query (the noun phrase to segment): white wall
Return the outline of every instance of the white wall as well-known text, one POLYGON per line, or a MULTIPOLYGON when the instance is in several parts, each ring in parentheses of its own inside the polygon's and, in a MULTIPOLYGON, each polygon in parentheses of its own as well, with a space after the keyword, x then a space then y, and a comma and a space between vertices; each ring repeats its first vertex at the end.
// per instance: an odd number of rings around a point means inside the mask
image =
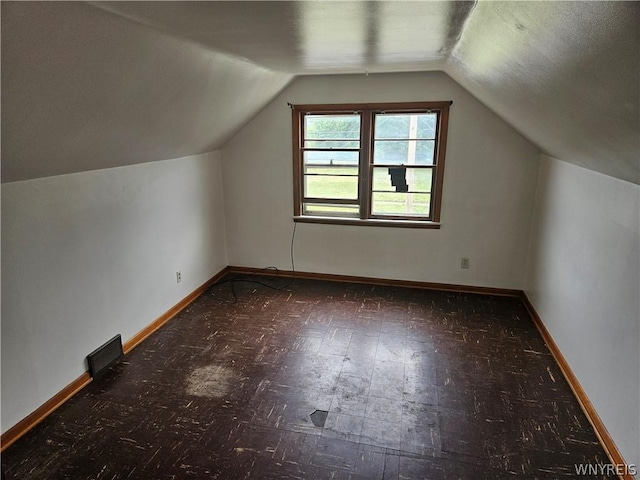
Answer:
POLYGON ((271 265, 290 269, 289 249, 293 220, 291 112, 287 104, 422 101, 452 100, 441 218, 443 227, 438 230, 304 224, 298 224, 296 238, 296 268, 303 271, 520 289, 522 285, 539 157, 536 149, 445 74, 440 72, 425 73, 299 77, 222 148, 229 261, 231 265, 259 267, 271 265), (471 269, 460 270, 461 256, 471 257, 471 269))
POLYGON ((589 397, 627 462, 640 465, 640 303, 640 187, 542 155, 536 201, 535 214, 525 286, 525 291, 589 397))
POLYGON ((86 355, 118 332, 127 340, 227 265, 224 228, 224 214, 219 151, 180 159, 2 184, 2 432, 6 431, 84 372, 86 355), (179 269, 182 273, 182 282, 177 285, 175 273, 179 269))

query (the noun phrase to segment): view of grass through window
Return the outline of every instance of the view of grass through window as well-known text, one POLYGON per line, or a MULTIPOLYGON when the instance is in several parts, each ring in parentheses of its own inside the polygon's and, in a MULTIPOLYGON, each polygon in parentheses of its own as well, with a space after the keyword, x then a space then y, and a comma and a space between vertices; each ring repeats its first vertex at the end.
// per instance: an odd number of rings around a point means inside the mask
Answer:
MULTIPOLYGON (((421 113, 417 114, 376 114, 374 128, 372 189, 372 214, 428 216, 429 212, 432 177, 431 168, 419 168, 432 166, 434 157, 436 114, 421 113), (393 184, 391 169, 404 166, 400 172, 404 181, 400 187, 393 184)), ((336 200, 345 201, 358 199, 360 140, 361 119, 359 114, 346 115, 309 115, 305 116, 304 159, 304 196, 309 199, 336 200)), ((348 204, 312 203, 306 211, 345 213, 357 214, 358 209, 348 204)))
POLYGON ((359 212, 358 201, 359 168, 360 156, 361 117, 359 113, 338 115, 306 115, 304 126, 304 152, 303 156, 304 172, 304 196, 311 201, 305 204, 306 213, 349 215, 357 216, 359 212), (326 203, 331 200, 337 203, 326 203))
POLYGON ((442 181, 436 155, 441 112, 449 107, 444 102, 428 104, 394 104, 390 111, 384 111, 384 104, 379 104, 382 108, 355 105, 353 109, 333 110, 321 105, 320 111, 302 110, 299 115, 300 138, 296 140, 296 168, 299 181, 298 210, 302 215, 337 216, 365 219, 373 218, 431 220, 439 215, 439 197, 434 195, 435 185, 442 181), (407 105, 407 110, 402 110, 402 105, 407 105))

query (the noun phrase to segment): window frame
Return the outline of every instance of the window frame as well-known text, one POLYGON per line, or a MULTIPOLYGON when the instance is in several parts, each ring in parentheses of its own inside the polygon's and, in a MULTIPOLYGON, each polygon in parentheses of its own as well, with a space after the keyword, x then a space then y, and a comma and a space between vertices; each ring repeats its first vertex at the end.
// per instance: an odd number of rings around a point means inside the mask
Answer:
POLYGON ((450 101, 428 102, 380 103, 350 104, 322 104, 292 105, 293 182, 294 198, 294 221, 299 222, 425 228, 440 228, 440 217, 446 148, 450 101), (436 129, 434 137, 434 151, 433 166, 420 167, 432 169, 432 185, 430 195, 430 216, 373 214, 371 207, 373 191, 372 186, 374 165, 373 161, 374 131, 374 116, 379 113, 389 114, 437 113, 436 129), (309 114, 332 115, 349 114, 360 113, 360 141, 358 171, 358 216, 317 215, 303 213, 304 194, 304 117, 309 114))

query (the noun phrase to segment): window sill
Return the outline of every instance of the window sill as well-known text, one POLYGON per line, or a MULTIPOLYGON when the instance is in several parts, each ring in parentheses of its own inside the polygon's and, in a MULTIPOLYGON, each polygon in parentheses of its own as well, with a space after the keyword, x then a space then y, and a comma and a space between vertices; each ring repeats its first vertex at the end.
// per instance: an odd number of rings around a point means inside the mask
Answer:
POLYGON ((407 228, 440 229, 441 225, 439 222, 426 221, 422 220, 404 220, 362 219, 338 217, 314 216, 293 216, 294 222, 305 223, 330 224, 341 225, 369 226, 407 228))

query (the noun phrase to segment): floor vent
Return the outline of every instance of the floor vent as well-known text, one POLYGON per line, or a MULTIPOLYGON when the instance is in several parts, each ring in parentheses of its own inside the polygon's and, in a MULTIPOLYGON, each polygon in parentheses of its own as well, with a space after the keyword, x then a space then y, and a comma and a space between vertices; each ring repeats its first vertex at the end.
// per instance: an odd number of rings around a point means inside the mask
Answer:
POLYGON ((120 333, 89 354, 87 358, 90 376, 95 379, 100 377, 106 370, 124 356, 120 333))

